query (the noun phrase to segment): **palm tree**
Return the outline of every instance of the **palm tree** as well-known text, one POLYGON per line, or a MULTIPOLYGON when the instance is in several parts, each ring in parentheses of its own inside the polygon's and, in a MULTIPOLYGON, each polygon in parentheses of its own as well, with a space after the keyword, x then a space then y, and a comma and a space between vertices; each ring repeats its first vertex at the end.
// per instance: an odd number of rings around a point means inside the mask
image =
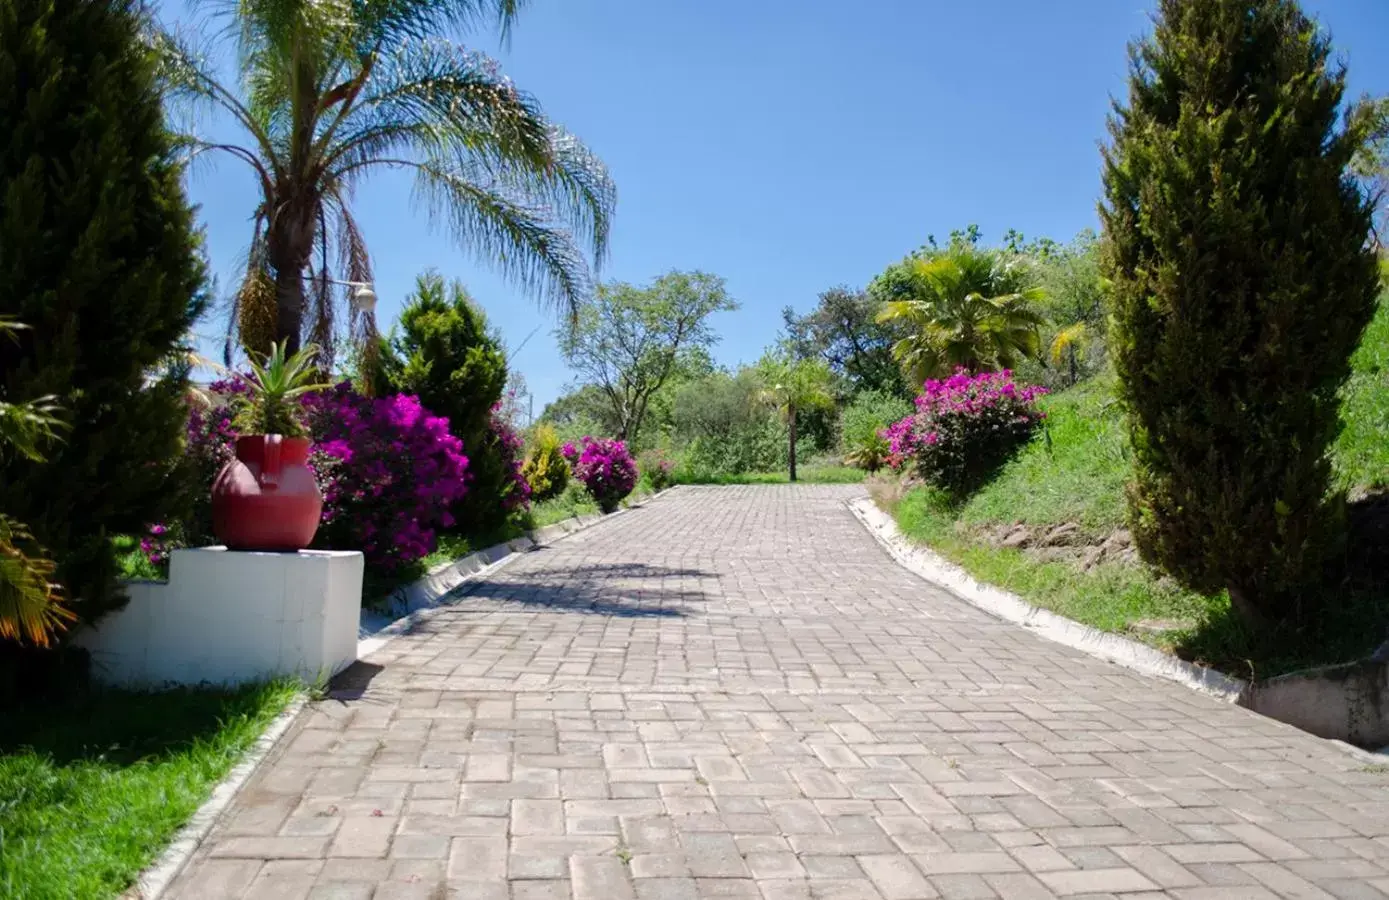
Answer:
POLYGON ((956 245, 937 255, 911 258, 874 283, 874 291, 886 300, 878 321, 905 327, 907 333, 893 346, 893 355, 917 383, 962 367, 972 373, 987 369, 1010 368, 1022 358, 1036 356, 1039 346, 1038 328, 1046 321, 1034 305, 1044 296, 1035 284, 1024 260, 1015 255, 956 245))
MULTIPOLYGON (((46 647, 53 635, 76 617, 63 605, 61 590, 51 579, 57 566, 33 543, 32 536, 24 525, 0 513, 0 639, 25 640, 46 647)), ((35 461, 42 461, 41 448, 43 443, 55 437, 55 430, 61 427, 53 397, 46 397, 26 403, 0 402, 0 454, 15 453, 35 461)), ((12 338, 23 325, 0 316, 0 337, 12 338)))
MULTIPOLYGON (((247 270, 232 314, 232 328, 246 347, 261 356, 280 341, 291 355, 307 340, 331 351, 338 307, 347 294, 333 279, 363 284, 372 280, 370 256, 350 203, 352 188, 370 173, 391 169, 413 172, 416 198, 469 250, 500 267, 505 275, 571 313, 590 290, 589 256, 596 266, 605 255, 616 192, 603 164, 581 142, 545 118, 534 98, 514 87, 491 60, 450 40, 490 21, 505 35, 525 0, 365 0, 313 3, 306 0, 243 0, 220 7, 236 43, 239 83, 219 83, 208 63, 179 37, 163 32, 154 37, 170 94, 190 105, 220 108, 243 133, 239 142, 185 137, 192 152, 219 151, 249 166, 258 186, 247 270)), ((363 342, 375 332, 371 312, 350 307, 349 332, 363 342)))
POLYGON ((763 399, 776 407, 788 423, 789 445, 789 480, 794 483, 797 479, 796 443, 797 439, 797 411, 831 406, 834 402, 832 392, 833 376, 826 362, 819 359, 797 359, 784 350, 766 354, 758 365, 758 371, 764 382, 763 399))

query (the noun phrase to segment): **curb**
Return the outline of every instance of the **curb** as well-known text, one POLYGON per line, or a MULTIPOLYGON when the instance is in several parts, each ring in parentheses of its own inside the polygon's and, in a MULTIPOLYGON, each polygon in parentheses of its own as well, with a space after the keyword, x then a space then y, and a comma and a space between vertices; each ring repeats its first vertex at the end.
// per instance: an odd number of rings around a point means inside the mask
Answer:
POLYGON ((509 541, 494 545, 438 567, 420 579, 396 589, 391 595, 391 613, 378 613, 363 609, 360 616, 357 657, 361 659, 382 647, 392 639, 409 631, 424 613, 445 604, 450 594, 472 579, 499 570, 520 556, 538 547, 550 545, 564 538, 599 524, 610 521, 678 489, 681 485, 675 485, 644 497, 639 501, 608 514, 585 514, 533 530, 509 541))
MULTIPOLYGON (((423 614, 440 605, 443 598, 469 579, 498 569, 534 547, 547 545, 627 512, 676 489, 678 485, 647 496, 640 501, 607 515, 582 515, 531 531, 513 540, 484 549, 441 567, 395 593, 417 591, 418 604, 407 614, 392 621, 383 616, 363 610, 359 628, 358 659, 407 630, 423 614)), ((122 896, 135 900, 159 900, 188 863, 220 817, 306 705, 308 697, 302 695, 291 702, 267 727, 244 756, 228 773, 149 867, 141 872, 133 889, 122 896)))
POLYGON ((141 900, 158 900, 182 871, 221 815, 284 734, 307 703, 307 696, 300 694, 267 727, 243 757, 214 788, 209 797, 178 832, 156 860, 139 875, 133 895, 141 900))
POLYGON ((910 541, 901 535, 893 518, 878 508, 870 498, 861 498, 847 503, 854 515, 899 564, 925 580, 942 587, 958 598, 1000 619, 1023 627, 1044 638, 1143 674, 1163 678, 1230 703, 1237 703, 1248 687, 1247 683, 1214 670, 1178 659, 1145 644, 1088 626, 1033 605, 1016 595, 975 579, 964 570, 928 548, 910 541))

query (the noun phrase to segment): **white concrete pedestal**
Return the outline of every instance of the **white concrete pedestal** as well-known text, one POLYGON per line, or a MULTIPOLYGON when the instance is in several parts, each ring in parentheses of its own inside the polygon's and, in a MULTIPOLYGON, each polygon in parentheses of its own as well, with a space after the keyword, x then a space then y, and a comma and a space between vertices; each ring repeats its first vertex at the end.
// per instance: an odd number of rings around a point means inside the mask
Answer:
POLYGON ((364 564, 360 551, 301 551, 297 553, 232 552, 222 547, 176 550, 172 552, 169 582, 140 581, 127 584, 130 602, 78 636, 75 643, 91 651, 93 677, 99 682, 129 687, 157 687, 191 684, 231 684, 280 676, 297 676, 310 682, 330 677, 355 661, 364 564))

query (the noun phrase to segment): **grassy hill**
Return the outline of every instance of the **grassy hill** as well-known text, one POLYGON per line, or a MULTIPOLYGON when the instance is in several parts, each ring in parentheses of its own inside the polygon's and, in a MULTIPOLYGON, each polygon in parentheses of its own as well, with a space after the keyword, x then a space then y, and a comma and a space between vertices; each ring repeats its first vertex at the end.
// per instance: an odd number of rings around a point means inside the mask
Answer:
MULTIPOLYGON (((1129 474, 1123 415, 1114 399, 1112 377, 1101 377, 1050 397, 1042 403, 1049 416, 1043 433, 967 501, 953 507, 931 490, 917 487, 895 502, 902 530, 964 566, 977 577, 1013 591, 1035 603, 1105 630, 1131 633, 1187 658, 1214 665, 1241 677, 1270 675, 1309 665, 1355 659, 1384 640, 1389 617, 1389 582, 1349 578, 1337 587, 1337 604, 1314 628, 1253 637, 1230 614, 1227 596, 1202 596, 1184 590, 1121 553, 1098 551, 1108 537, 1111 551, 1124 524, 1124 486, 1129 474), (1032 535, 1031 548, 1010 547, 1006 534, 1020 535, 1019 523, 1032 535), (1036 546, 1058 530, 1060 546, 1036 546)), ((1343 415, 1347 425, 1332 450, 1337 479, 1356 499, 1389 488, 1389 298, 1387 294, 1353 361, 1354 374, 1344 390, 1343 415)))

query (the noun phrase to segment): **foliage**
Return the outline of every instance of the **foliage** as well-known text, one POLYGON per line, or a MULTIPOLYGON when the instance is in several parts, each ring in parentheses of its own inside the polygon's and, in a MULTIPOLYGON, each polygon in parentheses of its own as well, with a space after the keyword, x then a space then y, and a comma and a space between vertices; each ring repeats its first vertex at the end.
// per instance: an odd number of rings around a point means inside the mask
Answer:
POLYGON ((138 877, 298 692, 298 685, 277 682, 225 690, 178 690, 147 693, 104 691, 69 695, 7 711, 0 739, 0 829, 5 850, 0 855, 0 897, 103 899, 127 895, 138 877))
POLYGON ((734 474, 784 469, 788 461, 788 430, 784 420, 761 400, 766 387, 757 371, 749 368, 734 373, 716 372, 686 383, 676 391, 672 406, 672 435, 684 447, 678 473, 681 481, 696 477, 704 479, 714 474, 734 474))
POLYGON ((1221 601, 1184 590, 1143 567, 1120 563, 1104 563, 1086 572, 1068 560, 1047 561, 1013 548, 1000 548, 972 539, 969 531, 960 527, 954 502, 947 494, 927 487, 916 487, 905 494, 893 512, 904 535, 924 543, 981 581, 1018 594, 1030 602, 1101 630, 1123 633, 1135 620, 1154 619, 1197 623, 1218 611, 1221 601))
POLYGON ((651 449, 638 454, 637 463, 638 469, 642 477, 653 492, 658 492, 674 484, 674 476, 675 462, 661 449, 651 449))
POLYGON ((819 359, 798 359, 785 349, 767 353, 759 362, 757 369, 763 384, 762 398, 784 416, 788 427, 789 481, 797 481, 797 413, 833 407, 834 399, 832 393, 833 376, 827 364, 819 359))
POLYGON ((871 283, 868 291, 884 305, 878 320, 897 325, 907 333, 893 345, 893 354, 914 382, 941 376, 963 366, 970 373, 1011 367, 1024 358, 1037 355, 1039 344, 1038 330, 1044 320, 1036 305, 1043 295, 1036 285, 1036 275, 1026 256, 977 248, 971 243, 954 242, 945 251, 918 253, 888 268, 871 283))
POLYGON ((1352 360, 1352 374, 1342 391, 1342 418, 1345 424, 1334 445, 1334 459, 1337 481, 1344 487, 1365 490, 1389 490, 1389 294, 1381 294, 1377 312, 1352 360))
POLYGON ((1124 526, 1124 489, 1132 469, 1127 447, 1125 417, 1114 397, 1115 380, 1108 376, 1087 380, 1076 387, 1038 398, 1038 406, 1045 415, 1040 438, 1029 442, 986 483, 968 497, 958 511, 958 520, 969 526, 981 526, 1017 522, 1039 525, 1077 524, 1088 535, 1102 537, 1124 526))
POLYGON ((9 0, 0 7, 0 274, 0 318, 28 326, 0 344, 0 396, 13 403, 51 397, 71 427, 41 462, 17 453, 0 460, 0 509, 25 525, 58 565, 55 575, 82 621, 90 622, 120 603, 111 533, 133 533, 173 512, 184 494, 171 478, 182 432, 187 365, 169 360, 204 305, 204 274, 190 208, 184 197, 149 57, 139 42, 137 16, 126 3, 55 3, 50 0, 9 0))
POLYGON ((329 281, 372 282, 371 258, 350 204, 353 188, 373 173, 393 168, 415 176, 415 194, 464 247, 529 289, 537 289, 571 311, 590 289, 586 253, 598 261, 605 253, 616 192, 603 166, 577 139, 546 119, 533 97, 517 89, 492 60, 453 41, 489 19, 508 29, 521 5, 517 0, 405 0, 396 3, 314 4, 276 2, 220 6, 225 27, 212 32, 236 36, 236 78, 219 82, 215 67, 178 36, 161 33, 156 41, 167 86, 193 113, 210 106, 230 118, 242 136, 232 140, 185 139, 197 152, 220 151, 249 166, 258 186, 246 281, 273 280, 275 289, 274 322, 274 336, 294 351, 305 338, 331 350, 340 306, 349 307, 348 330, 361 341, 375 342, 374 320, 345 303, 350 290, 329 281))
POLYGON ((569 465, 561 451, 561 442, 557 433, 552 426, 543 423, 536 426, 532 434, 530 454, 526 458, 522 473, 530 487, 532 502, 544 502, 562 494, 568 485, 569 475, 569 465))
POLYGON ((882 304, 867 292, 839 285, 819 294, 817 305, 810 311, 798 317, 790 306, 783 310, 784 325, 793 354, 801 358, 823 358, 837 378, 843 379, 851 393, 870 390, 907 399, 911 392, 891 351, 894 339, 891 329, 877 319, 882 304))
POLYGON ((576 387, 547 404, 537 420, 554 427, 562 442, 570 440, 579 441, 584 434, 603 433, 617 433, 621 423, 616 419, 612 408, 603 392, 594 385, 584 384, 576 387))
POLYGON ((1349 358, 1371 318, 1379 285, 1376 256, 1367 242, 1373 210, 1347 169, 1366 135, 1353 114, 1347 130, 1338 130, 1346 73, 1330 61, 1330 40, 1290 0, 1162 0, 1153 36, 1135 47, 1128 102, 1116 107, 1105 157, 1105 265, 1113 282, 1115 367, 1130 422, 1135 468, 1129 520, 1142 556, 1196 591, 1227 589, 1237 610, 1251 625, 1314 614, 1311 598, 1342 538, 1342 496, 1330 491, 1329 448, 1339 430, 1337 392, 1349 374, 1349 358))
POLYGON ((620 282, 600 285, 594 297, 580 306, 573 322, 556 334, 566 361, 586 382, 597 387, 608 404, 608 416, 618 424, 615 433, 624 440, 637 441, 653 396, 660 390, 686 355, 706 350, 718 340, 708 321, 714 313, 737 310, 738 304, 728 296, 723 279, 707 273, 671 271, 643 288, 620 282))
POLYGON ((386 378, 395 392, 416 395, 426 409, 447 419, 450 432, 461 441, 469 460, 469 489, 452 512, 458 528, 467 533, 478 533, 496 528, 511 510, 525 504, 530 491, 521 475, 520 442, 510 425, 497 414, 507 379, 506 359, 499 340, 489 332, 484 313, 460 282, 445 283, 441 275, 431 272, 418 277, 414 294, 409 298, 383 357, 386 378))
POLYGON ((971 375, 962 368, 946 380, 928 380, 915 402, 917 412, 885 429, 891 455, 925 481, 955 496, 963 496, 978 486, 1021 445, 1027 443, 1043 416, 1034 403, 1047 390, 1038 386, 1016 387, 1009 370, 971 375))
POLYGON ((1045 374, 1045 382, 1050 386, 1071 386, 1103 370, 1107 362, 1106 282, 1101 274, 1099 238, 1093 231, 1087 229, 1079 234, 1069 245, 1053 245, 1044 256, 1033 257, 1042 293, 1038 307, 1048 321, 1042 326, 1041 343, 1051 370, 1045 374))
MULTIPOLYGON (((52 637, 64 628, 73 616, 63 603, 61 587, 53 581, 56 565, 33 541, 27 527, 0 513, 0 639, 25 640, 39 646, 48 646, 52 637)), ((0 460, 11 454, 36 462, 43 462, 43 445, 57 438, 55 432, 64 424, 56 416, 58 409, 50 397, 22 403, 0 400, 0 460)), ((24 327, 20 324, 0 317, 0 337, 12 337, 24 327)))
POLYGON ((316 543, 324 547, 362 549, 371 568, 388 572, 423 557, 434 549, 437 530, 453 525, 451 510, 465 493, 469 462, 458 439, 449 433, 447 420, 429 413, 415 397, 406 394, 373 399, 357 393, 345 382, 326 392, 307 395, 304 401, 316 447, 316 468, 324 483, 324 513, 316 543))
POLYGON ((596 439, 585 436, 578 447, 571 443, 564 444, 562 452, 571 465, 575 476, 583 484, 605 514, 613 512, 624 498, 635 488, 638 476, 637 467, 623 441, 614 439, 596 439))
POLYGON ((285 343, 272 343, 270 351, 261 362, 251 359, 248 364, 249 370, 241 379, 244 389, 233 395, 238 407, 236 429, 243 435, 280 435, 293 438, 306 436, 307 431, 304 423, 301 397, 330 386, 315 380, 319 376, 313 364, 319 348, 308 344, 287 358, 285 343))
POLYGON ((890 451, 890 444, 881 433, 892 424, 910 415, 913 407, 910 402, 894 394, 870 390, 859 394, 839 413, 840 447, 845 454, 847 463, 872 472, 886 464, 890 451))

